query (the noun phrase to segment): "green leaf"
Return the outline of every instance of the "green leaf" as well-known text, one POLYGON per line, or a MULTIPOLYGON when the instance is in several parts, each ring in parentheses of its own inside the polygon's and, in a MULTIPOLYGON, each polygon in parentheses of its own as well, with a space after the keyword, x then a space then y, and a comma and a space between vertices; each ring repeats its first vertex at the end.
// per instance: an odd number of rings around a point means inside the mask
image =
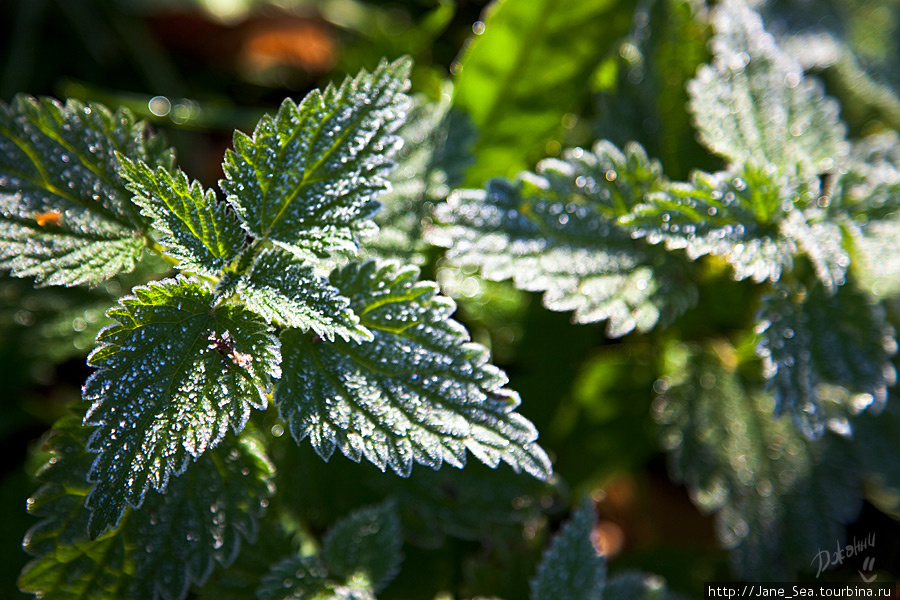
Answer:
POLYGON ((81 426, 79 417, 69 416, 57 423, 44 442, 51 457, 37 474, 42 486, 28 503, 30 513, 43 519, 28 531, 22 546, 35 557, 25 568, 18 582, 21 589, 47 599, 119 600, 185 599, 191 584, 203 584, 217 564, 227 567, 235 560, 243 539, 252 541, 256 534, 256 520, 261 516, 263 503, 272 493, 272 468, 257 438, 245 433, 240 439, 230 436, 186 471, 184 475, 172 481, 165 494, 148 493, 142 511, 126 513, 117 529, 91 541, 87 535, 88 512, 84 502, 89 490, 86 480, 93 458, 84 445, 90 429, 81 426))
POLYGON ((274 566, 264 578, 256 593, 259 600, 375 600, 374 594, 362 583, 353 581, 342 583, 328 577, 328 571, 317 556, 305 556, 295 555, 284 559, 274 566))
MULTIPOLYGON (((823 548, 832 547, 843 535, 843 525, 855 519, 861 506, 859 476, 863 470, 848 439, 829 430, 819 441, 810 441, 797 430, 791 420, 773 418, 774 400, 742 377, 735 349, 723 341, 704 349, 673 344, 666 352, 665 376, 653 386, 660 394, 654 405, 654 417, 660 423, 662 444, 669 452, 671 477, 686 484, 695 504, 704 512, 715 513, 718 538, 731 551, 732 567, 738 577, 767 581, 792 579, 800 569, 810 569, 810 560, 823 548)), ((846 432, 846 423, 831 422, 836 431, 846 432)))
POLYGON ((851 238, 854 252, 852 268, 860 284, 878 297, 894 296, 900 289, 900 254, 896 251, 900 240, 900 137, 894 132, 870 136, 854 145, 850 164, 836 181, 831 208, 851 238))
POLYGON ((327 570, 318 557, 294 555, 287 557, 274 565, 268 574, 264 576, 260 585, 256 592, 257 600, 284 600, 297 598, 304 600, 327 600, 336 596, 332 593, 334 585, 327 577, 327 570))
POLYGON ((597 519, 594 503, 587 498, 564 526, 544 555, 537 569, 537 574, 531 585, 530 600, 600 600, 603 596, 603 590, 606 577, 606 563, 594 547, 591 539, 597 519))
POLYGON ((356 237, 363 229, 372 226, 368 220, 377 206, 373 199, 387 188, 386 174, 399 141, 393 134, 405 117, 407 98, 402 92, 408 87, 409 60, 404 58, 391 63, 382 62, 371 75, 363 71, 353 79, 346 79, 340 87, 328 86, 323 93, 315 89, 298 105, 289 99, 284 100, 275 118, 265 115, 257 125, 252 137, 236 131, 234 138, 234 151, 227 152, 224 165, 226 179, 219 183, 247 232, 259 239, 267 239, 298 255, 314 257, 337 251, 356 253, 356 237))
POLYGON ((148 487, 164 491, 170 476, 180 474, 199 456, 219 443, 229 428, 238 433, 246 423, 251 407, 265 408, 272 378, 279 377, 279 347, 267 326, 245 310, 234 306, 212 307, 212 293, 199 282, 180 277, 133 289, 134 295, 125 297, 107 315, 118 322, 102 331, 98 338, 100 345, 91 355, 88 363, 99 368, 84 385, 83 396, 91 405, 84 422, 98 426, 87 447, 98 454, 89 476, 95 485, 86 502, 91 511, 90 534, 94 538, 108 526, 115 526, 127 504, 138 508, 148 487))
POLYGON ((161 167, 153 170, 144 163, 130 160, 124 156, 120 155, 123 176, 130 182, 128 188, 135 194, 134 201, 142 208, 142 212, 163 235, 161 242, 167 253, 179 260, 178 268, 217 277, 226 266, 237 257, 245 241, 245 235, 234 215, 223 204, 218 202, 212 190, 203 190, 199 182, 189 182, 184 173, 179 171, 173 175, 161 167))
POLYGON ((661 319, 669 321, 692 304, 697 291, 685 275, 686 262, 646 243, 634 240, 630 231, 618 225, 617 218, 627 213, 648 194, 665 184, 659 163, 649 160, 640 145, 629 145, 624 153, 608 143, 599 142, 591 153, 578 148, 566 152, 562 160, 548 159, 538 164, 537 175, 525 172, 515 181, 492 180, 485 191, 463 191, 454 193, 446 205, 439 206, 435 216, 445 227, 432 229, 428 235, 432 242, 448 248, 447 259, 456 266, 476 269, 483 277, 498 281, 511 278, 519 289, 544 292, 544 305, 554 310, 573 310, 576 323, 608 320, 607 333, 615 338, 636 329, 646 332, 661 319))
POLYGON ((802 66, 778 47, 773 37, 764 30, 761 18, 741 0, 728 0, 717 5, 712 20, 715 33, 712 42, 714 61, 712 65, 701 67, 696 78, 689 83, 690 105, 701 140, 715 153, 736 164, 752 162, 760 168, 769 167, 791 178, 806 179, 833 169, 847 152, 844 127, 838 118, 839 108, 836 102, 825 97, 820 83, 804 77, 802 66))
POLYGON ((508 381, 503 373, 488 363, 487 349, 470 342, 464 327, 449 318, 456 307, 450 299, 438 295, 435 283, 417 281, 418 271, 415 267, 399 268, 395 263, 354 263, 332 274, 332 284, 351 300, 351 307, 375 337, 370 343, 323 342, 294 329, 283 332, 284 377, 274 392, 280 413, 298 443, 308 436, 318 455, 327 460, 337 447, 355 462, 364 457, 383 470, 387 467, 406 477, 415 462, 438 468, 445 462, 460 468, 465 462, 467 448, 485 463, 495 467, 501 460, 542 479, 549 477, 551 469, 548 457, 536 444, 537 433, 531 423, 513 411, 519 403, 518 394, 503 387, 508 381))
POLYGON ((114 113, 102 106, 70 100, 64 105, 47 97, 39 100, 19 94, 9 105, 0 102, 0 269, 9 269, 16 277, 34 277, 38 285, 96 285, 120 272, 132 269, 144 246, 145 221, 130 202, 131 196, 118 172, 117 153, 169 169, 173 160, 172 152, 164 148, 161 139, 146 135, 145 126, 123 108, 114 113))
POLYGON ((358 510, 335 524, 323 539, 322 556, 332 574, 346 579, 355 578, 367 581, 373 592, 378 592, 395 577, 402 559, 401 549, 403 537, 399 518, 394 503, 388 502, 381 505, 358 510))
POLYGON ((93 347, 97 335, 102 328, 111 323, 104 313, 114 305, 125 290, 168 273, 171 267, 162 260, 148 254, 131 273, 122 273, 93 288, 81 287, 72 288, 46 287, 35 287, 32 281, 0 274, 0 334, 1 346, 23 358, 40 362, 47 361, 58 363, 77 357, 84 358, 93 347))
POLYGON ((757 329, 760 335, 756 353, 763 359, 764 374, 768 381, 768 389, 776 400, 776 414, 786 412, 792 416, 801 431, 812 437, 822 436, 830 418, 835 418, 822 396, 822 386, 840 386, 847 391, 846 413, 855 414, 868 408, 876 413, 882 410, 887 400, 888 388, 896 382, 896 372, 890 360, 897 347, 893 329, 887 323, 884 311, 865 294, 848 283, 830 295, 820 283, 805 287, 778 286, 763 298, 757 329))
POLYGON ((533 160, 545 154, 545 145, 560 130, 563 116, 574 109, 585 97, 590 76, 598 60, 629 28, 632 2, 565 0, 508 0, 493 3, 482 18, 486 30, 470 40, 459 62, 454 105, 467 112, 480 135, 474 150, 478 162, 468 173, 468 185, 481 186, 491 176, 509 176, 531 166, 533 160))
POLYGON ((237 289, 247 308, 269 321, 305 331, 311 329, 321 337, 332 340, 338 335, 346 340, 361 341, 371 339, 371 335, 365 327, 359 324, 359 319, 349 307, 349 301, 335 288, 316 273, 313 267, 301 265, 293 256, 277 248, 263 250, 256 260, 248 276, 239 280, 237 289))
POLYGON ((273 565, 257 590, 258 600, 284 600, 297 598, 313 600, 375 600, 374 593, 384 587, 394 576, 402 559, 400 552, 403 538, 398 515, 392 501, 380 505, 359 510, 338 521, 325 535, 321 554, 313 556, 291 555, 273 565))
POLYGON ((471 146, 474 140, 475 132, 466 115, 457 109, 451 109, 449 88, 436 103, 421 95, 416 95, 405 124, 396 133, 405 141, 397 154, 397 165, 390 174, 391 189, 379 197, 382 207, 374 218, 379 230, 378 235, 366 243, 365 249, 371 257, 395 258, 405 263, 424 264, 427 246, 423 239, 423 225, 430 221, 433 205, 446 199, 451 189, 461 184, 466 168, 472 163, 471 146))
POLYGON ((623 216, 619 222, 631 228, 633 237, 644 238, 651 244, 664 243, 668 250, 684 249, 691 260, 707 254, 723 257, 731 265, 735 280, 778 281, 784 272, 793 269, 797 255, 802 253, 809 260, 822 283, 830 288, 842 284, 851 258, 844 247, 841 226, 827 218, 827 212, 809 201, 819 195, 818 181, 793 187, 784 177, 777 178, 750 165, 712 174, 695 172, 690 183, 674 183, 647 196, 647 202, 637 207, 632 214, 623 216))

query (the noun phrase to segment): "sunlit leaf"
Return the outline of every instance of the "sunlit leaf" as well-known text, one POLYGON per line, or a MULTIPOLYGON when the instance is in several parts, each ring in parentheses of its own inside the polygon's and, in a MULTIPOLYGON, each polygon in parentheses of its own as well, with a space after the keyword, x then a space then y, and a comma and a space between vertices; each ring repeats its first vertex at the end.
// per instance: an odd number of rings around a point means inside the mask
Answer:
POLYGON ((561 128, 562 118, 586 96, 588 80, 599 59, 630 27, 632 2, 565 0, 508 0, 493 3, 482 18, 484 31, 470 40, 459 61, 454 104, 469 115, 479 134, 474 150, 478 162, 467 173, 468 185, 481 186, 490 177, 512 175, 531 166, 532 161, 546 154, 545 145, 561 128))
POLYGON ((633 213, 622 218, 621 223, 631 228, 635 237, 644 238, 651 244, 664 243, 669 250, 683 249, 692 260, 707 254, 721 256, 731 264, 736 280, 749 278, 755 281, 777 281, 785 271, 793 269, 798 254, 804 254, 812 264, 820 280, 829 288, 842 284, 851 258, 844 247, 840 225, 827 219, 826 213, 811 201, 819 190, 817 186, 794 186, 784 177, 774 177, 749 165, 714 174, 695 172, 690 183, 674 183, 647 196, 647 202, 637 207, 633 213))
POLYGON ((144 125, 122 108, 114 114, 103 106, 70 100, 65 105, 48 98, 38 100, 20 94, 8 105, 0 102, 0 269, 9 269, 17 277, 34 277, 39 285, 96 285, 120 272, 131 270, 145 244, 143 235, 146 225, 118 172, 116 153, 157 166, 171 168, 173 157, 171 151, 164 148, 160 139, 146 134, 144 125))
POLYGON ((212 293, 200 283, 181 277, 136 288, 107 314, 117 322, 100 333, 99 344, 88 363, 99 368, 84 385, 83 396, 91 404, 84 423, 97 426, 87 447, 98 454, 89 476, 95 484, 86 504, 92 511, 90 529, 94 538, 108 526, 115 526, 127 505, 139 507, 148 488, 164 491, 170 476, 180 474, 199 456, 219 443, 228 430, 241 431, 253 407, 264 409, 272 378, 279 377, 279 352, 277 340, 270 335, 268 327, 244 309, 231 306, 212 307, 212 293))
POLYGON ((367 329, 359 324, 359 318, 349 309, 349 301, 311 267, 302 265, 291 254, 276 248, 264 250, 255 261, 249 274, 238 282, 237 289, 247 308, 263 317, 268 321, 305 331, 310 329, 323 338, 333 340, 336 334, 346 340, 363 341, 371 337, 367 329))
POLYGON ((550 475, 549 459, 536 443, 537 433, 531 423, 513 411, 520 402, 516 393, 503 387, 508 381, 502 372, 488 363, 487 349, 470 342, 464 327, 449 318, 456 307, 450 299, 438 295, 434 283, 417 281, 418 269, 373 262, 353 264, 332 274, 332 284, 351 300, 351 307, 375 338, 370 342, 325 342, 291 329, 283 332, 284 376, 275 393, 275 400, 296 441, 308 438, 319 455, 328 460, 336 448, 356 462, 364 457, 382 469, 389 467, 401 475, 408 475, 414 462, 438 468, 445 462, 460 468, 466 461, 466 448, 485 463, 495 467, 501 460, 542 479, 550 475))
POLYGON ((575 322, 608 321, 607 330, 610 336, 619 336, 636 329, 647 331, 661 319, 670 320, 690 306, 697 292, 686 276, 684 261, 646 243, 634 240, 631 231, 618 225, 617 218, 626 214, 648 194, 665 184, 659 163, 650 160, 638 145, 629 145, 624 152, 603 141, 591 152, 580 149, 567 150, 562 160, 550 159, 540 162, 536 174, 522 173, 516 181, 492 180, 485 191, 458 191, 435 212, 441 225, 428 233, 431 241, 448 248, 447 257, 455 266, 476 269, 482 276, 494 280, 512 279, 518 289, 544 292, 544 304, 554 310, 573 310, 575 322))
POLYGON ((452 109, 449 95, 444 94, 439 102, 432 102, 420 95, 415 96, 406 122, 397 132, 404 142, 396 157, 397 164, 390 174, 391 189, 379 197, 382 207, 374 218, 380 229, 377 236, 366 243, 365 248, 370 255, 385 258, 395 258, 408 263, 423 264, 427 245, 423 239, 423 226, 431 219, 431 210, 435 204, 446 199, 452 189, 462 183, 465 170, 472 162, 471 147, 476 132, 466 115, 457 109, 452 109))
POLYGON ((323 93, 315 89, 298 105, 289 99, 285 100, 274 118, 267 115, 260 120, 251 137, 236 131, 234 138, 234 151, 227 152, 224 167, 226 178, 219 183, 247 232, 259 239, 267 239, 299 255, 314 257, 337 251, 356 253, 359 232, 372 226, 370 219, 377 206, 374 198, 387 188, 386 174, 399 141, 393 133, 403 121, 408 102, 403 92, 408 86, 409 59, 402 58, 392 63, 382 62, 372 74, 363 71, 353 79, 348 78, 338 88, 330 84, 323 93))
POLYGON ((771 35, 764 30, 761 18, 741 0, 727 0, 718 5, 712 18, 715 35, 712 41, 713 65, 702 67, 688 88, 691 98, 690 106, 702 141, 714 152, 734 163, 741 164, 749 161, 760 167, 770 166, 786 176, 805 179, 833 169, 848 149, 845 140, 845 128, 838 119, 839 106, 824 95, 821 85, 805 76, 799 63, 779 48, 771 35))
POLYGON ((179 269, 194 271, 215 277, 232 261, 237 257, 245 241, 244 233, 235 217, 223 204, 218 202, 212 190, 203 190, 199 182, 189 182, 184 173, 178 172, 174 176, 162 168, 153 170, 143 163, 133 161, 121 156, 122 175, 130 182, 128 188, 136 195, 134 200, 142 208, 142 212, 163 235, 161 242, 167 253, 179 259, 179 269))

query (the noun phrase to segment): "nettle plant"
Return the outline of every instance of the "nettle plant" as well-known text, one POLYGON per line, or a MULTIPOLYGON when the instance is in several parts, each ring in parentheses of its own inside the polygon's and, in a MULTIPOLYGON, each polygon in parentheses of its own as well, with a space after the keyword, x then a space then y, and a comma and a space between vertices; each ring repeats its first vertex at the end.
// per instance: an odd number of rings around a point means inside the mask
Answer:
POLYGON ((535 172, 523 172, 514 180, 494 179, 482 190, 457 190, 437 209, 429 240, 445 248, 449 263, 490 280, 511 280, 518 289, 541 292, 550 310, 573 311, 576 323, 605 322, 609 338, 664 328, 657 337, 662 375, 656 382, 653 416, 658 422, 674 478, 687 484, 696 505, 716 516, 719 538, 731 550, 735 574, 760 579, 789 576, 806 567, 819 549, 832 546, 860 510, 863 489, 900 489, 900 473, 888 457, 897 453, 900 410, 886 399, 897 375, 891 360, 898 346, 886 312, 897 292, 900 227, 900 141, 894 132, 849 142, 837 104, 763 28, 761 17, 738 0, 726 0, 711 12, 713 63, 701 67, 688 86, 689 106, 701 142, 727 164, 721 172, 695 171, 688 182, 673 182, 637 142, 621 148, 602 140, 590 150, 574 148, 539 163, 535 172), (703 343, 677 340, 677 332, 664 329, 696 304, 700 281, 711 271, 727 267, 758 305, 755 326, 703 343))
MULTIPOLYGON (((899 452, 900 410, 887 399, 896 344, 887 312, 898 290, 900 143, 894 134, 848 141, 835 103, 763 29, 760 17, 737 0, 725 0, 713 12, 713 59, 689 85, 690 109, 701 141, 726 164, 719 173, 696 172, 688 182, 671 181, 638 143, 570 149, 511 180, 491 179, 484 190, 457 190, 471 158, 473 133, 448 95, 441 103, 407 96, 409 60, 401 59, 281 106, 275 117, 263 116, 251 136, 238 132, 224 161, 223 200, 178 170, 165 142, 124 110, 21 96, 0 108, 0 267, 43 286, 93 286, 111 295, 128 270, 141 282, 111 308, 88 361, 96 370, 83 387, 83 400, 46 435, 39 490, 27 505, 40 520, 26 535, 25 549, 34 556, 19 579, 21 589, 45 598, 184 598, 189 596, 280 598, 371 598, 389 584, 401 563, 401 486, 391 483, 395 497, 338 520, 318 542, 301 529, 302 514, 278 501, 292 482, 279 437, 286 432, 327 460, 336 452, 407 477, 414 465, 463 467, 469 451, 491 468, 503 463, 543 481, 553 469, 505 376, 452 316, 455 303, 418 276, 431 244, 444 247, 448 264, 543 295, 548 309, 573 312, 577 323, 606 322, 607 336, 653 335, 661 369, 653 412, 676 479, 686 483, 697 506, 714 514, 738 576, 773 579, 806 567, 819 548, 830 547, 859 509, 863 486, 900 489, 900 470, 884 457, 899 452), (709 269, 729 269, 759 306, 755 326, 701 343, 678 340, 678 318, 694 307, 709 269), (263 565, 248 575, 235 562, 242 548, 258 549, 263 565), (147 284, 159 256, 180 273, 147 284), (296 535, 306 540, 300 549, 271 541, 296 535), (209 580, 217 565, 230 568, 219 582, 209 580)), ((589 501, 579 508, 544 555, 531 585, 532 600, 664 595, 660 580, 631 572, 606 581, 605 564, 590 542, 596 516, 589 501)))
MULTIPOLYGON (((84 405, 57 423, 44 444, 49 456, 38 477, 44 484, 28 502, 29 511, 43 520, 26 534, 25 549, 36 557, 21 574, 20 587, 45 598, 181 598, 208 578, 215 563, 231 565, 243 540, 256 540, 257 523, 273 494, 275 469, 252 411, 272 405, 298 444, 306 438, 325 461, 337 450, 356 462, 364 459, 406 477, 416 462, 436 469, 445 463, 462 468, 468 451, 492 467, 502 462, 544 480, 552 474, 533 425, 514 411, 519 402, 502 372, 488 363, 487 349, 470 342, 464 327, 450 318, 455 306, 412 266, 381 260, 354 261, 360 237, 373 229, 372 215, 400 140, 394 133, 407 113, 408 59, 402 59, 309 95, 299 104, 286 99, 274 117, 263 116, 251 136, 238 132, 225 158, 224 203, 174 167, 173 152, 124 110, 113 113, 98 105, 19 97, 0 110, 0 184, 3 188, 0 258, 14 276, 33 277, 37 285, 98 285, 130 268, 148 251, 166 257, 180 274, 134 288, 106 313, 113 323, 102 330, 88 362, 97 369, 83 387, 84 405)), ((324 541, 321 558, 295 557, 273 567, 274 588, 261 581, 258 597, 369 597, 394 576, 401 537, 391 503, 354 514, 334 527, 324 541)))

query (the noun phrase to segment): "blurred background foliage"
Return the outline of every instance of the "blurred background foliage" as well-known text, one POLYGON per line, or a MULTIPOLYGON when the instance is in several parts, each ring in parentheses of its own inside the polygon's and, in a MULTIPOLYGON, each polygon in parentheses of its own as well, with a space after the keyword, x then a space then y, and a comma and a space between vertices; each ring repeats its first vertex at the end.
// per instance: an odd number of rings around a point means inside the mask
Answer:
MULTIPOLYGON (((221 176, 220 160, 235 128, 246 130, 287 95, 298 99, 310 89, 403 53, 414 57, 413 91, 459 109, 475 132, 472 154, 462 161, 463 184, 474 187, 495 176, 510 176, 567 147, 608 139, 619 145, 635 139, 661 161, 668 177, 684 180, 692 168, 715 169, 721 165, 697 143, 687 111, 685 85, 708 57, 707 3, 697 0, 470 0, 7 0, 0 9, 0 98, 7 101, 16 92, 76 98, 127 107, 169 136, 184 171, 210 186, 221 176)), ((443 598, 485 596, 524 598, 540 549, 581 496, 593 497, 600 518, 596 537, 614 572, 637 567, 664 577, 672 590, 697 597, 704 581, 736 577, 727 553, 717 541, 715 520, 701 511, 712 501, 694 497, 670 477, 663 451, 671 424, 682 418, 675 397, 659 407, 660 382, 696 376, 698 396, 709 397, 704 377, 713 377, 721 403, 708 405, 706 419, 739 420, 759 402, 741 392, 738 362, 753 320, 754 287, 734 283, 723 265, 710 259, 700 263, 700 304, 668 328, 610 341, 600 325, 572 325, 568 316, 543 310, 539 297, 447 267, 434 249, 422 268, 460 302, 459 317, 506 371, 524 400, 520 411, 537 425, 559 476, 550 486, 472 464, 463 471, 416 469, 408 481, 338 458, 325 465, 308 449, 276 437, 272 456, 282 466, 275 500, 304 517, 290 529, 317 535, 346 512, 390 494, 399 500, 407 544, 404 567, 383 598, 425 598, 436 589, 447 590, 443 598)), ((5 458, 0 483, 0 589, 3 597, 15 597, 15 579, 27 559, 19 544, 31 522, 24 501, 33 490, 26 451, 78 395, 88 371, 83 361, 112 301, 136 283, 162 274, 166 267, 145 261, 140 270, 92 290, 33 289, 27 280, 0 278, 0 441, 5 458)), ((896 0, 773 0, 761 7, 768 27, 841 102, 843 118, 854 136, 900 128, 900 3, 896 0)), ((865 504, 848 508, 848 540, 876 532, 876 569, 887 577, 900 575, 900 493, 870 482, 865 504)), ((286 551, 264 531, 259 545, 246 548, 233 569, 217 574, 199 594, 220 599, 252 581, 286 551)), ((832 524, 804 523, 802 511, 791 526, 808 528, 832 550, 846 532, 832 524)), ((839 580, 855 577, 859 564, 850 559, 826 575, 839 580)), ((793 556, 802 577, 815 577, 814 556, 793 556)), ((413 191, 424 202, 440 202, 448 186, 413 191)), ((739 435, 721 441, 720 451, 742 453, 739 435)), ((427 220, 422 205, 405 208, 427 220)))

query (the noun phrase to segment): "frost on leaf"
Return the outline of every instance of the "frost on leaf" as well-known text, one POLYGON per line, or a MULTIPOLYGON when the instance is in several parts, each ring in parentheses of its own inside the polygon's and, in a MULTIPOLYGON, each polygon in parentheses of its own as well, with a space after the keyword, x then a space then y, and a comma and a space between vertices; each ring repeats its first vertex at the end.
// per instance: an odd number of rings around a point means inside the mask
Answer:
POLYGON ((849 166, 836 182, 832 205, 833 211, 847 217, 841 222, 851 237, 855 252, 853 259, 854 270, 861 284, 878 297, 890 296, 900 290, 900 185, 900 137, 894 132, 870 136, 854 145, 849 166))
POLYGON ((119 174, 116 153, 169 169, 174 157, 159 138, 146 135, 145 126, 123 108, 113 114, 103 106, 70 100, 64 105, 53 99, 36 99, 19 94, 9 105, 0 102, 0 269, 8 269, 17 277, 32 277, 41 285, 96 285, 120 272, 132 269, 144 246, 143 231, 146 226, 119 174))
POLYGON ((127 188, 135 194, 134 202, 142 208, 142 212, 163 235, 161 242, 167 253, 179 260, 178 269, 193 271, 215 277, 232 261, 237 257, 245 242, 245 235, 237 220, 224 204, 218 202, 212 190, 203 190, 199 182, 189 182, 186 176, 180 171, 173 175, 159 167, 155 172, 144 163, 129 160, 126 156, 121 156, 122 175, 130 182, 127 188))
POLYGON ((376 600, 374 593, 365 578, 342 581, 331 577, 326 566, 318 556, 308 556, 294 555, 280 561, 263 577, 261 585, 256 589, 256 599, 265 600, 376 600))
POLYGON ((531 585, 531 600, 601 600, 606 576, 606 567, 604 559, 599 556, 591 540, 596 520, 596 514, 593 502, 588 499, 583 502, 553 541, 552 545, 544 555, 537 569, 537 574, 531 585))
POLYGON ((233 563, 243 540, 254 541, 257 523, 263 512, 261 502, 271 495, 273 470, 257 438, 245 432, 239 439, 228 435, 219 446, 191 465, 183 476, 171 482, 165 494, 148 492, 141 511, 126 512, 118 528, 91 541, 86 530, 90 512, 83 505, 89 490, 85 482, 94 456, 83 447, 90 430, 82 426, 78 417, 69 416, 59 421, 46 439, 45 447, 52 455, 36 476, 43 485, 28 503, 30 514, 43 519, 29 530, 23 542, 24 549, 35 557, 25 568, 19 580, 20 589, 50 600, 60 598, 89 598, 93 600, 181 600, 187 596, 190 586, 203 584, 217 564, 226 567, 233 563))
POLYGON ((365 249, 369 255, 385 258, 396 258, 402 262, 420 264, 424 262, 427 245, 423 239, 423 228, 430 220, 433 206, 445 200, 452 189, 461 184, 466 170, 473 160, 471 150, 476 133, 467 115, 451 108, 449 93, 453 90, 447 90, 441 101, 432 102, 422 95, 415 96, 406 122, 397 132, 404 142, 396 157, 396 166, 390 174, 391 189, 378 197, 382 207, 374 218, 379 230, 377 236, 366 242, 365 249))
MULTIPOLYGON (((742 378, 735 349, 723 341, 705 349, 678 345, 668 348, 665 357, 665 375, 653 387, 660 393, 654 402, 653 415, 660 425, 662 444, 669 453, 670 472, 675 480, 685 483, 695 504, 704 512, 715 513, 717 533, 721 543, 731 551, 731 564, 737 576, 772 581, 792 579, 800 569, 809 569, 809 559, 841 538, 844 524, 856 519, 861 503, 859 476, 870 468, 856 460, 851 440, 830 430, 819 441, 812 441, 800 433, 790 419, 773 417, 773 399, 742 378)), ((831 424, 835 430, 842 430, 847 424, 836 421, 831 424)))
POLYGON ((629 230, 618 225, 617 219, 630 211, 648 193, 658 189, 664 182, 659 163, 649 160, 641 147, 633 143, 623 152, 608 143, 600 142, 591 153, 578 148, 565 152, 563 160, 549 159, 539 163, 537 174, 523 173, 515 182, 493 179, 485 191, 462 191, 454 193, 446 204, 439 206, 435 214, 442 227, 435 227, 428 233, 432 242, 448 248, 447 257, 455 266, 474 268, 488 280, 512 279, 519 289, 544 292, 544 304, 556 311, 574 310, 577 323, 608 320, 607 331, 612 336, 624 335, 634 329, 644 331, 683 312, 692 303, 697 291, 686 277, 684 261, 633 237, 629 230))
POLYGON ((346 340, 362 341, 372 337, 349 307, 349 302, 338 290, 317 274, 312 267, 299 264, 293 256, 277 248, 271 248, 263 251, 256 260, 249 274, 238 282, 237 289, 247 308, 263 317, 268 321, 305 331, 310 329, 318 335, 333 341, 336 335, 346 340))
POLYGON ((702 141, 715 153, 736 164, 751 162, 761 167, 770 165, 788 177, 806 179, 833 169, 846 152, 845 129, 839 120, 837 103, 825 97, 821 85, 803 76, 802 66, 778 47, 773 37, 764 30, 761 18, 741 0, 728 0, 719 4, 712 18, 715 34, 711 44, 714 57, 713 65, 700 67, 696 78, 689 83, 690 108, 702 141))
POLYGON ((139 506, 148 487, 164 491, 171 475, 178 475, 207 450, 217 445, 229 429, 239 432, 247 421, 251 407, 264 408, 272 379, 279 377, 279 348, 267 325, 246 310, 231 306, 212 307, 212 293, 200 283, 180 277, 136 288, 107 314, 117 323, 103 330, 98 337, 99 346, 91 355, 88 363, 99 368, 84 385, 83 398, 91 404, 84 423, 97 426, 87 446, 97 455, 89 477, 95 484, 86 502, 92 513, 90 525, 92 538, 116 523, 127 505, 139 506))
POLYGON ((865 294, 848 283, 829 295, 820 284, 796 290, 782 283, 765 297, 759 315, 757 354, 763 359, 764 374, 776 403, 776 415, 784 411, 795 420, 800 430, 810 437, 820 437, 829 423, 870 408, 876 413, 882 410, 887 400, 888 389, 896 380, 896 372, 889 359, 896 351, 894 332, 885 319, 884 311, 865 294), (847 393, 841 394, 847 404, 840 409, 828 400, 835 392, 828 393, 827 386, 840 386, 847 393))
POLYGON ((256 592, 259 600, 276 600, 302 598, 321 600, 374 600, 375 594, 394 578, 402 558, 400 551, 403 537, 400 528, 400 519, 392 502, 361 509, 338 521, 326 534, 321 554, 316 556, 291 555, 272 567, 256 592))
POLYGON ((841 228, 827 219, 827 213, 814 202, 820 191, 818 180, 794 187, 787 179, 746 165, 714 174, 695 172, 690 183, 671 183, 664 189, 648 195, 645 203, 635 208, 633 213, 622 218, 621 222, 632 229, 632 236, 646 239, 651 244, 664 243, 669 250, 683 249, 692 260, 707 254, 723 257, 732 266, 736 280, 778 281, 782 273, 793 268, 798 254, 805 254, 823 285, 833 288, 843 283, 851 259, 843 246, 841 228))
POLYGON ((319 455, 327 460, 337 448, 355 462, 364 457, 383 470, 388 467, 404 476, 410 473, 414 461, 437 469, 445 462, 461 468, 466 461, 466 448, 491 467, 502 461, 542 479, 550 476, 550 460, 535 442, 538 434, 532 424, 513 411, 520 402, 516 393, 503 387, 508 381, 501 371, 488 363, 487 349, 471 342, 463 326, 449 318, 456 307, 450 299, 438 295, 435 283, 417 281, 418 269, 371 261, 361 264, 354 263, 332 274, 331 283, 351 300, 351 307, 375 338, 371 342, 325 342, 294 329, 281 334, 285 373, 274 394, 280 412, 297 442, 307 437, 319 455))
POLYGON ((391 160, 400 140, 393 133, 404 120, 408 99, 402 92, 408 87, 409 59, 400 59, 392 63, 382 62, 372 74, 363 71, 353 79, 348 78, 338 87, 330 85, 322 92, 314 90, 298 105, 289 99, 285 100, 274 118, 267 115, 262 118, 251 136, 236 131, 234 138, 234 151, 227 152, 224 167, 226 177, 220 184, 246 230, 258 239, 267 239, 298 255, 314 257, 337 251, 356 253, 358 233, 373 227, 370 218, 377 207, 376 196, 388 188, 386 173, 393 165, 391 160))

